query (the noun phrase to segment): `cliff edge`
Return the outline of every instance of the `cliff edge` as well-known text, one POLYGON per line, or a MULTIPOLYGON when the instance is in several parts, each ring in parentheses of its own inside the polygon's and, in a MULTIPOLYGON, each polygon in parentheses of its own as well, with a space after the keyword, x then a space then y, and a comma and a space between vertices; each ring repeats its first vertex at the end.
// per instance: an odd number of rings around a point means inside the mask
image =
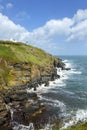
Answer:
MULTIPOLYGON (((38 84, 46 83, 44 84, 47 85, 49 80, 53 80, 58 77, 56 67, 62 66, 63 67, 61 60, 45 52, 45 51, 27 44, 18 42, 4 41, 0 41, 0 129, 6 129, 8 130, 10 126, 9 123, 12 119, 11 115, 10 113, 9 115, 10 109, 6 108, 6 104, 8 107, 9 103, 13 104, 13 108, 16 109, 16 106, 19 106, 16 111, 18 111, 18 113, 15 113, 16 116, 20 116, 21 114, 18 115, 20 109, 21 108, 22 108, 21 112, 22 114, 22 116, 25 112, 26 121, 30 121, 27 118, 28 115, 33 120, 42 113, 45 109, 45 108, 38 99, 37 95, 33 93, 29 93, 28 95, 25 89, 27 89, 24 87, 30 88, 28 87, 34 88, 35 91, 37 86, 38 88, 38 84), (30 103, 29 104, 29 99, 33 100, 33 102, 37 102, 36 104, 37 110, 30 101, 30 103), (32 113, 31 114, 31 115, 28 114, 32 113), (26 103, 25 101, 26 98, 26 103), (22 87, 22 91, 21 89, 22 87)), ((15 118, 18 119, 18 117, 15 118)), ((21 120, 22 118, 22 117, 20 118, 21 120)), ((25 119, 25 118, 23 119, 24 121, 25 119)))
POLYGON ((45 75, 51 75, 53 72, 54 67, 60 62, 60 60, 56 58, 42 50, 38 48, 34 47, 30 45, 27 45, 23 43, 18 42, 4 41, 0 41, 0 90, 7 90, 12 87, 17 86, 23 85, 30 81, 34 80, 39 79, 45 75))

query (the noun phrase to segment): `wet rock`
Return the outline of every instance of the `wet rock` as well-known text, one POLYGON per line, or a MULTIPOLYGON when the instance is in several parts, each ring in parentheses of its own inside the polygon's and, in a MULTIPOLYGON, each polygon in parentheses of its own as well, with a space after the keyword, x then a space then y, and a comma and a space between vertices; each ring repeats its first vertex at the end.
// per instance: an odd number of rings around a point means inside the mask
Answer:
POLYGON ((57 75, 57 78, 60 78, 60 75, 57 75))
POLYGON ((62 70, 65 69, 65 64, 63 62, 59 62, 57 65, 58 68, 62 68, 62 70))
POLYGON ((37 90, 35 85, 34 90, 35 92, 37 90))
POLYGON ((71 68, 65 68, 65 70, 71 70, 71 68))
POLYGON ((45 86, 49 86, 49 82, 48 80, 45 84, 45 86))

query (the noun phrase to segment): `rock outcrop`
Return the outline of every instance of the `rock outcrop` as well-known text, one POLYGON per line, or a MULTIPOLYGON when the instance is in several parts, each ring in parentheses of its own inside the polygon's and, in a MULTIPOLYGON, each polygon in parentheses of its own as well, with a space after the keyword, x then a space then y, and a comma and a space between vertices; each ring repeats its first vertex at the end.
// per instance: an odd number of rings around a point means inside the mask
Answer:
POLYGON ((0 129, 4 129, 8 130, 12 128, 9 125, 11 120, 14 120, 11 118, 13 118, 19 122, 27 124, 28 124, 30 120, 31 122, 33 121, 36 125, 37 126, 36 118, 38 117, 38 121, 40 119, 40 115, 46 110, 45 106, 39 100, 36 93, 28 93, 26 92, 26 88, 34 88, 34 90, 36 90, 39 84, 45 83, 45 87, 49 85, 49 80, 53 81, 55 79, 60 77, 57 73, 56 67, 60 67, 65 70, 64 65, 61 60, 51 55, 40 49, 21 43, 16 43, 8 41, 0 41, 0 94, 1 92, 0 99, 0 129), (9 114, 10 110, 5 107, 9 105, 14 109, 14 117, 11 117, 10 112, 9 114))

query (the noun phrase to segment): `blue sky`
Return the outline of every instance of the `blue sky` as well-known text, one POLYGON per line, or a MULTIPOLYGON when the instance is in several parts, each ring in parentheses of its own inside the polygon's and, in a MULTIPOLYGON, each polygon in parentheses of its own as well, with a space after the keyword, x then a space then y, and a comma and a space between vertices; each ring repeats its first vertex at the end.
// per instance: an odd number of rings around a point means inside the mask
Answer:
POLYGON ((79 0, 52 0, 0 0, 0 39, 5 40, 13 40, 25 42, 33 45, 43 49, 54 55, 87 55, 87 1, 79 0))

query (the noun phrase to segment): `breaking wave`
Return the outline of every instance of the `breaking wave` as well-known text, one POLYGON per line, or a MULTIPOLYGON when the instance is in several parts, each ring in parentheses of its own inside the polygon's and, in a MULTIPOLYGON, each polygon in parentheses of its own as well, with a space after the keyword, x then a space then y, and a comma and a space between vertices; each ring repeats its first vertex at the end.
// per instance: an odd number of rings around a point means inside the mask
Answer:
POLYGON ((70 127, 77 124, 78 123, 83 122, 87 120, 87 110, 83 110, 79 109, 80 110, 77 110, 75 115, 71 117, 72 118, 68 121, 66 121, 64 122, 62 127, 61 130, 66 129, 68 127, 70 127))

